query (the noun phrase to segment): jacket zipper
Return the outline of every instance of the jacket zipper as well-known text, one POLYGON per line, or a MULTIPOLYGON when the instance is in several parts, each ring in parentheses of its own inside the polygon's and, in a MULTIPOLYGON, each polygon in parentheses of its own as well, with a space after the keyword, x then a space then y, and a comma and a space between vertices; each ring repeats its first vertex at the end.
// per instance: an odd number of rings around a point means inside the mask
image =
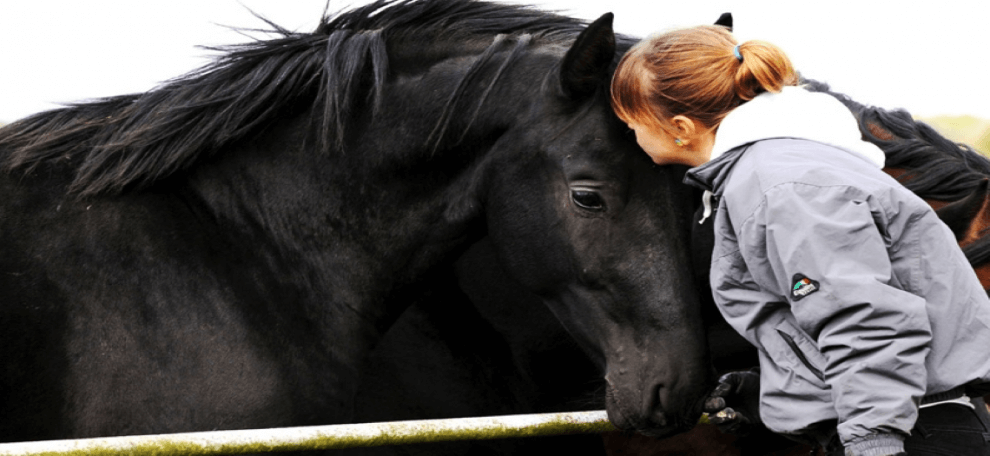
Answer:
POLYGON ((822 371, 812 365, 806 356, 791 336, 779 330, 777 332, 791 349, 793 353, 797 356, 804 366, 810 370, 820 381, 825 382, 825 377, 822 371))

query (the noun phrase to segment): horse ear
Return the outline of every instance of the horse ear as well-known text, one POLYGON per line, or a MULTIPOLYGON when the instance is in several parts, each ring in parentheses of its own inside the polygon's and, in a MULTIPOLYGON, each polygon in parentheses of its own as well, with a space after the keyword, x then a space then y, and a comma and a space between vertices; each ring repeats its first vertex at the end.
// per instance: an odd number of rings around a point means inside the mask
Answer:
POLYGON ((560 71, 560 77, 561 87, 565 95, 573 99, 583 98, 593 94, 602 82, 607 79, 608 69, 615 57, 616 47, 613 26, 614 14, 606 13, 587 27, 578 37, 563 59, 560 71))
POLYGON ((715 25, 726 27, 730 32, 733 30, 733 20, 731 12, 727 12, 722 14, 714 24, 715 25))

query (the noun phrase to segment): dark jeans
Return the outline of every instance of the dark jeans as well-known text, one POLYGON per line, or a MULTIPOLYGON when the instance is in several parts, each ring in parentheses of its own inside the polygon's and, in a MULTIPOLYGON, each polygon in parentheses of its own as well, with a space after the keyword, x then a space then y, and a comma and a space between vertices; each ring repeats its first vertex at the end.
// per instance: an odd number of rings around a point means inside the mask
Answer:
POLYGON ((990 456, 990 418, 982 398, 974 399, 975 411, 962 405, 950 404, 921 409, 918 420, 910 436, 905 442, 906 453, 911 456, 990 456))
MULTIPOLYGON (((905 449, 908 456, 990 456, 990 417, 982 398, 975 398, 972 403, 976 406, 975 410, 962 405, 948 404, 920 409, 918 419, 910 437, 905 440, 905 449)), ((836 448, 827 453, 831 456, 842 456, 845 452, 840 448, 836 448)))

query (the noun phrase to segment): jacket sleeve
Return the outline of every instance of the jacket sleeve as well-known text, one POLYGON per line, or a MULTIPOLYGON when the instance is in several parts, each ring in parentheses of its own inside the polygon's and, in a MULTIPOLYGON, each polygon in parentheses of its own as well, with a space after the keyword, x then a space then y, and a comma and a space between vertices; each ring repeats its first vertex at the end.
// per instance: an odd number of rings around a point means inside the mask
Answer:
POLYGON ((739 228, 740 245, 750 246, 745 254, 747 263, 764 263, 752 269, 766 271, 757 281, 781 290, 799 327, 816 342, 827 364, 824 370, 825 381, 831 388, 833 401, 839 421, 838 430, 844 445, 874 445, 880 441, 907 436, 917 417, 917 402, 925 394, 927 374, 925 364, 931 337, 925 299, 903 290, 905 278, 895 274, 888 248, 920 250, 919 239, 898 239, 892 242, 887 233, 887 212, 875 198, 849 186, 819 186, 792 183, 780 185, 765 192, 763 205, 739 228))

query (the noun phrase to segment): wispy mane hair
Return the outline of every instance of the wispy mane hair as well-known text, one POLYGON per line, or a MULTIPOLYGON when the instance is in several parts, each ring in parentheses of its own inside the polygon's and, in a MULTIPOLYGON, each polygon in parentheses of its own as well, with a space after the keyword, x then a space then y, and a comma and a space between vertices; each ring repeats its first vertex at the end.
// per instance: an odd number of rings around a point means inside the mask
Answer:
MULTIPOLYGON (((266 20, 276 38, 213 49, 221 53, 207 66, 167 82, 146 93, 120 96, 75 104, 32 116, 0 129, 0 148, 7 155, 0 158, 4 170, 30 172, 43 164, 65 162, 75 167, 75 177, 68 191, 81 195, 114 194, 143 187, 188 168, 199 160, 260 132, 280 118, 308 110, 322 133, 319 142, 323 150, 342 149, 350 120, 358 106, 370 106, 375 113, 383 103, 383 89, 390 74, 388 47, 392 39, 432 43, 441 38, 447 43, 487 39, 493 46, 468 71, 464 81, 450 95, 429 139, 435 148, 447 139, 447 134, 466 83, 496 53, 492 50, 508 41, 516 43, 500 66, 499 73, 533 40, 561 41, 576 36, 586 25, 582 21, 525 7, 469 0, 382 0, 333 16, 326 13, 314 33, 294 33, 266 20)), ((488 91, 484 92, 470 116, 475 116, 488 91)))

